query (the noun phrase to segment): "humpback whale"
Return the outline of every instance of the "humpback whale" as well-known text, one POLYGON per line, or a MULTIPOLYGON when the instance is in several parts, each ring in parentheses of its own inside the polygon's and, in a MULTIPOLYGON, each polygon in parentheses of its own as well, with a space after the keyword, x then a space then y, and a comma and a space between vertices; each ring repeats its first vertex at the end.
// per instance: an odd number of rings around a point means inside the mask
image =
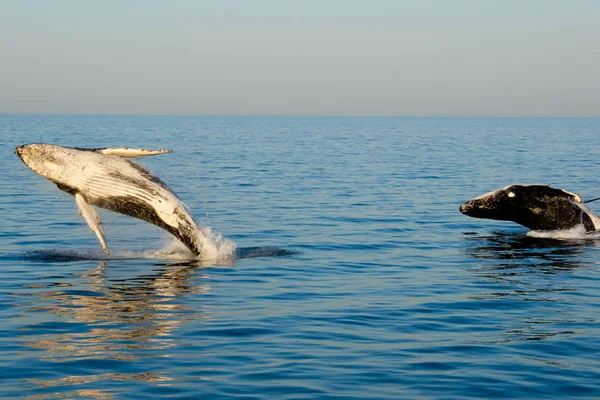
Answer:
POLYGON ((159 150, 120 148, 71 148, 48 144, 24 144, 16 147, 15 152, 25 164, 36 173, 56 184, 58 188, 74 196, 80 213, 97 237, 105 253, 110 254, 104 236, 104 232, 101 220, 94 206, 106 209, 149 222, 169 232, 185 245, 190 251, 199 256, 214 250, 205 248, 210 244, 201 235, 186 205, 157 177, 141 166, 129 160, 142 157, 170 153, 172 150, 159 150))
POLYGON ((471 217, 499 220, 512 221, 533 230, 541 230, 546 231, 571 229, 582 225, 587 232, 600 230, 600 218, 583 204, 583 200, 578 194, 559 189, 553 188, 548 185, 527 185, 515 184, 484 194, 466 202, 460 206, 460 212, 471 217))

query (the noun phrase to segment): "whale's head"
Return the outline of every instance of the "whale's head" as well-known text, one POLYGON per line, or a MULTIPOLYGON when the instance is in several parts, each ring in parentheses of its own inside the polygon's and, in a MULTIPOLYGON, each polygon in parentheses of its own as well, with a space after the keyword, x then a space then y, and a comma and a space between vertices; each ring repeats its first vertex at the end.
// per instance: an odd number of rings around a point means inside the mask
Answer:
POLYGON ((572 228, 583 222, 587 226, 586 221, 582 221, 583 206, 581 197, 577 194, 554 188, 547 185, 511 185, 477 197, 462 204, 459 209, 463 214, 477 218, 512 221, 534 230, 545 230, 568 229, 572 228))
POLYGON ((27 144, 17 146, 14 153, 22 160, 25 165, 38 174, 50 180, 55 181, 64 169, 64 166, 68 165, 68 156, 62 147, 48 144, 27 144))

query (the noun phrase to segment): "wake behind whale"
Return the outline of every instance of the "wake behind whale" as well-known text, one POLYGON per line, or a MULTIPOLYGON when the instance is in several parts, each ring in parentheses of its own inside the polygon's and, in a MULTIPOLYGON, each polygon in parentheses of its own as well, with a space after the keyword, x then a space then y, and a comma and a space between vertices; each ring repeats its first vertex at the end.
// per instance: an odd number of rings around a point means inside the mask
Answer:
POLYGON ((17 146, 15 152, 30 169, 54 183, 62 190, 74 196, 79 212, 83 216, 91 230, 96 234, 105 253, 110 254, 104 236, 103 225, 94 206, 103 208, 149 222, 167 231, 180 241, 196 257, 202 259, 215 259, 231 256, 235 250, 235 243, 213 233, 211 228, 196 224, 187 207, 170 189, 164 182, 144 168, 128 159, 170 153, 170 150, 158 150, 119 148, 110 148, 88 149, 63 147, 49 144, 29 144, 17 146))
POLYGON ((227 249, 227 257, 220 257, 214 260, 203 260, 190 258, 190 252, 178 242, 172 242, 162 248, 136 251, 121 250, 113 253, 110 258, 100 251, 72 250, 51 249, 41 250, 33 250, 16 253, 0 253, 0 260, 23 260, 36 263, 63 263, 83 261, 102 261, 129 260, 142 260, 147 259, 158 260, 169 265, 174 263, 206 266, 223 265, 232 265, 236 260, 252 258, 284 258, 297 256, 300 252, 275 246, 232 248, 227 249))

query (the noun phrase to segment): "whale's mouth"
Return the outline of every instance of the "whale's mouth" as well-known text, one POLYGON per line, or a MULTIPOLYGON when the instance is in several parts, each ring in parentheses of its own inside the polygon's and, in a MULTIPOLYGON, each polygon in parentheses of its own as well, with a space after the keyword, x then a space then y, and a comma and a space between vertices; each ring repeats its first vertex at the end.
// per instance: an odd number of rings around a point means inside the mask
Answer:
POLYGON ((459 209, 461 213, 468 216, 477 217, 485 213, 485 209, 481 207, 481 205, 480 204, 476 204, 473 200, 471 200, 462 204, 459 209))
POLYGON ((465 202, 460 206, 459 210, 462 214, 469 215, 470 210, 471 212, 472 206, 468 203, 470 202, 465 202))
POLYGON ((488 202, 480 199, 474 199, 468 201, 464 203, 459 207, 459 211, 463 214, 473 218, 494 219, 502 220, 506 219, 501 216, 496 207, 488 202))
POLYGON ((45 153, 41 152, 38 146, 34 144, 26 144, 22 145, 18 145, 15 149, 14 153, 20 158, 23 163, 35 172, 39 174, 39 173, 33 166, 36 162, 36 158, 46 161, 47 156, 45 153))
POLYGON ((25 145, 18 145, 15 149, 14 153, 23 161, 23 154, 25 147, 25 145))

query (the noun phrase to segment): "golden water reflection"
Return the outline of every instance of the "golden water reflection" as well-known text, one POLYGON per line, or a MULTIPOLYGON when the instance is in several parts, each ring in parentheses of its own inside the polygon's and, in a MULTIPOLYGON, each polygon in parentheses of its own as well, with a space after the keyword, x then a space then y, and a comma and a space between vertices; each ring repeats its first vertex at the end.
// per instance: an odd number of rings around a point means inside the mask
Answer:
MULTIPOLYGON (((61 370, 61 363, 82 360, 88 361, 99 360, 107 361, 104 367, 93 369, 94 375, 67 376, 57 379, 33 379, 29 381, 40 388, 90 384, 102 380, 129 380, 149 382, 161 385, 168 385, 171 378, 157 372, 143 373, 116 373, 117 369, 127 367, 120 361, 135 362, 146 359, 169 358, 176 343, 174 331, 185 322, 209 318, 209 314, 205 307, 190 307, 187 300, 210 293, 210 286, 204 282, 209 275, 198 275, 198 264, 165 265, 157 272, 128 279, 107 279, 108 272, 115 275, 106 262, 101 262, 94 270, 81 275, 71 283, 58 282, 46 285, 47 291, 39 291, 46 284, 30 285, 36 298, 29 308, 29 312, 50 316, 52 326, 58 328, 47 330, 36 323, 25 330, 30 334, 22 336, 29 347, 46 351, 38 359, 54 364, 53 368, 61 370), (45 333, 36 334, 36 329, 45 333)), ((114 398, 110 391, 98 390, 94 387, 84 396, 97 399, 114 398)))

